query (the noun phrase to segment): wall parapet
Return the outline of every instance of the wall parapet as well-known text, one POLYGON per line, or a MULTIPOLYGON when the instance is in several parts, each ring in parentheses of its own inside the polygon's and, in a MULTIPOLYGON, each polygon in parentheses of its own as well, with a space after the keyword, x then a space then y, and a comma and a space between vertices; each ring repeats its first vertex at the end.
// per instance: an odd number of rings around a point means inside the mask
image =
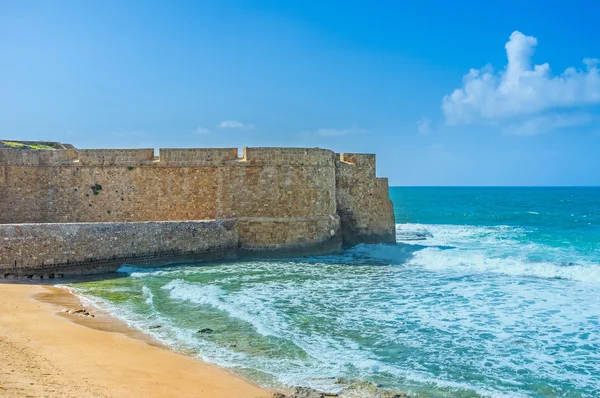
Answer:
POLYGON ((373 154, 345 153, 341 153, 336 165, 341 173, 348 173, 357 174, 359 178, 372 180, 376 178, 376 156, 373 154))
POLYGON ((229 163, 238 159, 238 148, 161 148, 159 151, 159 157, 156 165, 163 166, 210 166, 223 165, 229 163))
POLYGON ((376 161, 376 154, 348 153, 343 153, 339 156, 341 161, 359 166, 366 167, 375 167, 376 161))
POLYGON ((41 150, 28 150, 5 148, 0 148, 0 165, 29 166, 57 166, 69 164, 77 158, 77 149, 41 150))
MULTIPOLYGON (((138 149, 79 149, 31 150, 7 148, 0 148, 0 165, 11 166, 170 166, 183 167, 187 166, 254 165, 278 165, 330 167, 335 165, 334 152, 330 150, 318 148, 245 147, 241 157, 238 156, 238 148, 159 148, 159 156, 154 156, 154 149, 150 148, 138 149)), ((348 158, 347 163, 362 165, 367 164, 370 155, 351 154, 354 156, 348 158)))
POLYGON ((74 165, 91 166, 135 166, 151 162, 154 157, 154 149, 81 149, 77 151, 77 158, 74 165))
POLYGON ((334 166, 333 157, 333 151, 319 148, 282 148, 260 147, 244 148, 243 153, 243 161, 249 164, 276 165, 316 166, 334 166))

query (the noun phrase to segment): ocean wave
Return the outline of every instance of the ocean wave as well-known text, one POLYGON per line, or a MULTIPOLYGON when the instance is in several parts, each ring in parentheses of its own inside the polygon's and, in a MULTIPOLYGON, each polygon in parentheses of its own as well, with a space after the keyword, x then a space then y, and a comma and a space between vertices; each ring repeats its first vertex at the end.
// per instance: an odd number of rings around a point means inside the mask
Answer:
POLYGON ((142 286, 142 294, 144 298, 145 296, 145 303, 152 307, 154 307, 154 302, 153 304, 154 296, 152 292, 146 285, 142 286))
POLYGON ((175 264, 171 266, 165 267, 153 267, 149 268, 145 267, 141 267, 130 265, 124 264, 119 267, 116 272, 123 274, 127 274, 133 278, 147 278, 165 275, 169 275, 175 272, 179 272, 183 264, 175 264))
POLYGON ((429 270, 457 271, 463 273, 494 273, 517 276, 558 279, 562 279, 592 283, 600 283, 600 266, 591 264, 585 265, 565 265, 548 262, 534 262, 527 259, 510 257, 504 258, 496 258, 490 257, 485 253, 458 250, 449 252, 434 248, 428 248, 419 252, 410 260, 409 264, 421 266, 429 270))
POLYGON ((153 270, 149 268, 144 268, 138 267, 133 265, 123 264, 115 271, 118 273, 131 274, 137 272, 150 272, 153 270))
MULTIPOLYGON (((197 284, 177 278, 161 288, 168 291, 170 298, 209 306, 225 312, 230 316, 250 324, 263 336, 280 338, 299 347, 309 356, 305 359, 281 359, 257 356, 240 358, 235 358, 229 350, 205 352, 211 362, 224 366, 233 367, 249 366, 276 377, 278 381, 286 385, 302 385, 314 388, 343 394, 344 390, 353 386, 346 383, 337 383, 334 376, 351 372, 359 379, 368 378, 372 374, 400 379, 409 384, 417 382, 452 390, 471 390, 483 396, 496 397, 508 397, 508 395, 479 386, 438 378, 429 373, 387 364, 377 359, 371 352, 363 350, 359 345, 347 340, 332 339, 328 334, 303 332, 297 329, 290 320, 284 320, 274 308, 276 301, 304 295, 312 295, 311 290, 301 285, 297 287, 265 285, 245 289, 237 294, 225 291, 217 286, 197 284), (286 287, 287 293, 278 295, 286 287)), ((191 344, 198 338, 183 331, 178 331, 177 335, 191 344)))
POLYGON ((170 298, 177 300, 186 301, 196 304, 207 305, 225 312, 233 317, 249 323, 253 325, 259 334, 266 336, 277 336, 277 324, 283 324, 279 319, 277 313, 264 306, 259 306, 257 302, 250 306, 245 306, 242 297, 232 303, 227 298, 227 294, 218 286, 187 282, 181 279, 174 279, 161 288, 168 291, 170 298), (265 317, 267 315, 268 323, 261 322, 265 317))
MULTIPOLYGON (((494 273, 515 276, 562 279, 599 284, 600 280, 600 265, 588 256, 583 255, 568 247, 554 247, 529 241, 526 229, 507 226, 476 226, 421 224, 397 224, 399 243, 410 245, 415 245, 412 235, 421 236, 428 232, 432 236, 417 243, 422 248, 414 252, 407 264, 421 266, 429 270, 480 273, 494 273)), ((378 250, 374 249, 374 255, 378 256, 378 250)))
MULTIPOLYGON (((390 264, 394 265, 403 264, 410 260, 416 251, 428 246, 411 245, 400 243, 396 244, 360 244, 352 248, 347 250, 341 255, 331 256, 330 262, 335 263, 340 263, 340 260, 352 264, 370 264, 377 263, 389 265, 390 264)), ((317 259, 321 261, 323 257, 317 259)))
POLYGON ((445 224, 396 224, 396 230, 397 242, 402 242, 414 245, 415 237, 428 236, 424 240, 420 238, 418 244, 422 244, 431 246, 438 245, 448 246, 475 245, 481 246, 499 244, 497 243, 510 244, 516 243, 523 238, 527 231, 523 228, 513 227, 505 225, 493 226, 456 225, 445 224))
MULTIPOLYGON (((443 389, 449 391, 471 391, 486 397, 516 397, 521 395, 513 393, 509 394, 479 385, 444 379, 408 366, 399 367, 381 362, 369 352, 354 344, 348 345, 333 344, 334 342, 323 335, 308 336, 300 331, 292 330, 282 334, 288 339, 299 345, 305 346, 310 355, 308 359, 300 360, 254 356, 249 356, 202 338, 193 330, 179 327, 171 319, 156 312, 145 314, 137 312, 131 306, 116 305, 102 298, 96 297, 85 289, 70 288, 87 303, 102 309, 125 321, 128 325, 149 334, 157 340, 177 350, 196 350, 200 358, 220 366, 241 370, 246 368, 260 370, 278 381, 273 385, 300 385, 338 393, 345 397, 372 396, 352 393, 356 387, 356 380, 364 380, 373 375, 403 380, 409 390, 414 383, 428 385, 435 390, 443 389), (352 372, 355 378, 341 383, 337 382, 335 375, 352 372), (163 326, 158 329, 152 327, 158 324, 163 326), (352 392, 345 395, 346 389, 352 392)), ((228 294, 216 286, 206 286, 181 280, 173 280, 163 287, 175 299, 210 305, 240 319, 250 321, 253 325, 271 322, 273 314, 268 311, 269 303, 249 319, 247 315, 248 309, 241 297, 246 297, 246 304, 252 305, 265 299, 261 289, 245 289, 242 295, 229 298, 238 304, 236 309, 228 304, 223 304, 228 294)), ((142 289, 148 297, 150 289, 143 285, 142 289)), ((289 328, 287 324, 279 327, 289 328)))

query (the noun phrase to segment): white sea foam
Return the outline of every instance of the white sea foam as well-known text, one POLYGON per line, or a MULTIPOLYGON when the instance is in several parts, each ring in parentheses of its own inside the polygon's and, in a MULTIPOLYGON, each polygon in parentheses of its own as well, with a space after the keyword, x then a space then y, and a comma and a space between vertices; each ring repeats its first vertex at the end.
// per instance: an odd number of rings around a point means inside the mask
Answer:
POLYGON ((529 242, 525 243, 521 239, 526 232, 522 229, 505 226, 488 227, 444 225, 398 224, 398 228, 405 236, 416 230, 419 233, 430 232, 432 237, 417 243, 410 240, 399 241, 406 244, 416 244, 428 247, 414 253, 408 264, 421 266, 431 270, 448 271, 463 273, 497 273, 516 276, 565 279, 583 282, 600 284, 600 263, 593 262, 572 250, 563 248, 556 248, 529 242), (551 260, 540 260, 546 258, 551 260))
POLYGON ((396 224, 397 236, 397 241, 410 244, 423 244, 431 246, 439 245, 446 246, 457 246, 480 247, 487 245, 488 249, 489 247, 503 242, 513 244, 526 233, 525 229, 503 225, 495 226, 448 225, 440 224, 407 224, 396 224), (423 241, 417 242, 402 239, 403 235, 413 235, 415 234, 428 234, 431 236, 423 241))
MULTIPOLYGON (((366 377, 370 374, 385 374, 415 382, 425 382, 448 388, 474 390, 485 396, 509 396, 502 393, 464 383, 437 378, 428 372, 418 371, 417 367, 400 368, 383 363, 351 341, 332 339, 328 334, 303 332, 295 328, 291 320, 282 321, 275 308, 275 302, 301 298, 297 306, 306 309, 307 313, 315 314, 321 312, 326 319, 330 310, 315 301, 301 297, 314 297, 315 293, 323 292, 327 301, 331 301, 332 308, 355 308, 345 311, 338 319, 338 327, 354 330, 363 321, 366 311, 370 311, 369 320, 386 323, 394 320, 389 316, 394 307, 374 308, 353 299, 362 296, 366 298, 373 293, 371 284, 358 282, 353 288, 354 294, 347 296, 340 296, 335 287, 336 283, 324 280, 299 285, 265 284, 246 289, 236 294, 227 293, 218 287, 186 282, 182 280, 173 280, 163 287, 170 292, 170 297, 212 307, 224 311, 233 317, 250 323, 263 335, 277 336, 293 342, 311 356, 310 363, 297 363, 270 361, 259 361, 246 357, 245 362, 278 376, 280 381, 293 385, 304 385, 309 384, 314 387, 329 389, 337 387, 328 383, 323 377, 339 375, 349 366, 359 371, 358 375, 366 377)), ((217 363, 223 364, 222 358, 217 363)), ((395 338, 393 333, 389 338, 395 338)))
POLYGON ((514 257, 500 258, 487 257, 485 253, 479 252, 454 250, 452 251, 428 248, 416 253, 410 264, 422 266, 430 270, 449 271, 461 273, 497 273, 516 276, 565 279, 589 283, 600 284, 600 266, 592 264, 566 266, 548 262, 533 262, 526 259, 514 257))
POLYGON ((275 326, 283 322, 279 320, 277 313, 259 305, 261 303, 253 302, 250 306, 245 306, 242 297, 232 303, 223 290, 217 286, 197 284, 187 282, 181 279, 176 279, 162 287, 170 292, 170 298, 178 300, 188 301, 196 304, 207 305, 226 312, 231 316, 252 324, 260 334, 265 336, 276 335, 275 326), (268 323, 261 322, 266 316, 268 323))
POLYGON ((145 298, 145 303, 152 307, 154 306, 153 303, 154 296, 152 292, 147 286, 143 286, 142 289, 142 293, 145 298))
POLYGON ((168 269, 158 268, 147 268, 124 264, 119 267, 116 272, 121 273, 128 274, 132 277, 137 278, 141 278, 151 276, 157 276, 166 274, 171 271, 167 268, 168 269))

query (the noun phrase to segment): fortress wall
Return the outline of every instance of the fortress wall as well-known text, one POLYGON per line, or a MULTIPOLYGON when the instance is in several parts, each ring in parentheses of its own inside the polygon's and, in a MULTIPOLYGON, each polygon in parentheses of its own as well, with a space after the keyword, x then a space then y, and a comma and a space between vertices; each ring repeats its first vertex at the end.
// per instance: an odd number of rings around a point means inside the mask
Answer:
POLYGON ((171 148, 167 149, 161 148, 159 151, 159 161, 156 165, 165 166, 214 166, 227 164, 229 162, 237 160, 238 156, 238 148, 191 148, 175 149, 171 148))
POLYGON ((235 220, 214 221, 160 222, 126 223, 40 224, 20 224, 0 225, 0 235, 2 242, 0 249, 0 277, 7 278, 15 276, 43 277, 48 278, 56 276, 88 274, 115 271, 121 264, 144 265, 162 265, 189 260, 198 260, 216 257, 221 258, 236 251, 238 243, 238 228, 235 220))
POLYGON ((248 219, 268 218, 248 225, 239 242, 249 250, 282 250, 286 247, 297 247, 329 240, 330 230, 339 230, 339 220, 336 214, 335 185, 335 170, 332 151, 316 149, 259 148, 246 150, 245 159, 237 159, 237 149, 161 150, 159 160, 153 159, 153 150, 81 150, 66 163, 57 163, 52 166, 21 166, 22 159, 15 165, 1 165, 0 171, 0 223, 71 223, 164 221, 169 220, 209 220, 240 217, 240 225, 246 225, 248 219), (177 166, 178 164, 197 163, 193 166, 177 166), (302 222, 301 217, 308 217, 311 221, 302 222))
POLYGON ((61 167, 38 167, 0 166, 0 184, 4 189, 0 190, 0 223, 47 222, 119 222, 216 219, 218 205, 218 169, 209 167, 196 168, 128 167, 95 166, 61 167))
POLYGON ((341 220, 343 242, 345 246, 351 246, 360 243, 395 243, 395 223, 393 209, 388 190, 388 182, 386 178, 376 178, 375 156, 368 154, 342 154, 336 162, 336 188, 337 212, 341 220))
POLYGON ((360 174, 365 177, 371 178, 375 178, 376 174, 376 156, 373 154, 343 153, 339 155, 339 161, 347 164, 351 164, 357 166, 354 170, 354 173, 360 174))
MULTIPOLYGON (((335 155, 332 151, 315 148, 246 148, 240 159, 235 148, 212 149, 160 149, 160 157, 155 157, 152 149, 126 150, 80 150, 70 149, 50 151, 0 150, 0 224, 40 223, 59 223, 46 227, 65 231, 61 223, 82 223, 90 226, 94 223, 116 224, 163 221, 208 220, 237 218, 237 244, 241 252, 255 254, 267 252, 289 254, 295 251, 302 255, 330 253, 341 249, 341 239, 346 246, 364 242, 395 242, 393 207, 388 197, 387 179, 376 179, 375 155, 353 154, 335 155)), ((99 233, 86 237, 97 240, 102 236, 98 231, 111 235, 111 229, 93 230, 99 233)), ((0 242, 7 230, 0 225, 0 242)))
POLYGON ((334 167, 334 154, 332 151, 318 148, 259 148, 244 148, 243 160, 249 164, 274 165, 291 165, 317 167, 334 167))
POLYGON ((77 149, 47 150, 48 151, 21 150, 0 148, 0 165, 30 166, 49 165, 59 165, 72 162, 77 156, 77 149))
POLYGON ((78 150, 78 161, 79 165, 88 166, 135 166, 143 164, 143 162, 152 162, 154 155, 154 149, 84 149, 82 150, 78 150))
POLYGON ((326 216, 291 218, 245 218, 239 219, 240 243, 240 249, 243 254, 250 254, 254 253, 263 254, 267 251, 274 253, 279 253, 287 255, 307 255, 306 247, 311 247, 310 254, 314 255, 321 254, 328 254, 341 250, 341 230, 339 217, 334 215, 326 216))
POLYGON ((161 150, 159 161, 153 160, 153 150, 79 150, 79 156, 70 154, 68 163, 56 163, 51 166, 35 166, 23 165, 23 157, 30 153, 51 153, 60 151, 28 151, 10 150, 12 158, 4 160, 0 168, 0 223, 47 222, 107 222, 216 219, 234 217, 263 217, 276 218, 326 216, 336 213, 335 190, 335 168, 331 151, 312 149, 307 150, 260 148, 256 150, 249 148, 246 153, 247 161, 237 159, 237 149, 219 149, 161 150), (197 163, 195 166, 176 166, 179 164, 197 163), (315 167, 313 161, 321 166, 315 167))
POLYGON ((168 167, 116 167, 106 166, 48 167, 0 166, 0 223, 46 222, 108 222, 131 221, 192 220, 238 217, 279 217, 324 216, 336 213, 335 202, 335 171, 333 167, 321 169, 300 166, 168 167))
POLYGON ((279 165, 247 165, 236 167, 229 167, 220 169, 220 179, 223 183, 219 187, 223 214, 240 217, 264 217, 277 218, 319 216, 324 216, 336 213, 335 192, 335 171, 334 167, 317 168, 308 166, 279 165))

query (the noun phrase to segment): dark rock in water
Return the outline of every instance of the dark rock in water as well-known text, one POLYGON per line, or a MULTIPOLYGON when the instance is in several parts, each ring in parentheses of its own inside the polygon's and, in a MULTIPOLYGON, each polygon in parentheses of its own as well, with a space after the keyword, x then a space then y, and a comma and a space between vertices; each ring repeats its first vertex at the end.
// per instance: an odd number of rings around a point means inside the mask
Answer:
POLYGON ((214 332, 212 329, 208 328, 204 328, 200 330, 196 333, 205 334, 210 334, 214 332))
POLYGON ((417 232, 413 235, 415 235, 415 237, 422 239, 432 238, 433 236, 432 232, 424 231, 422 232, 417 232))
POLYGON ((575 266, 580 265, 574 262, 561 262, 561 265, 564 266, 568 267, 573 266, 575 266))
POLYGON ((273 398, 318 398, 337 397, 339 394, 332 393, 328 393, 320 392, 316 390, 309 387, 295 387, 285 394, 277 393, 273 394, 273 398))
POLYGON ((397 238, 404 241, 426 240, 428 238, 433 238, 433 234, 430 232, 425 230, 417 231, 404 231, 401 230, 397 231, 397 238))

